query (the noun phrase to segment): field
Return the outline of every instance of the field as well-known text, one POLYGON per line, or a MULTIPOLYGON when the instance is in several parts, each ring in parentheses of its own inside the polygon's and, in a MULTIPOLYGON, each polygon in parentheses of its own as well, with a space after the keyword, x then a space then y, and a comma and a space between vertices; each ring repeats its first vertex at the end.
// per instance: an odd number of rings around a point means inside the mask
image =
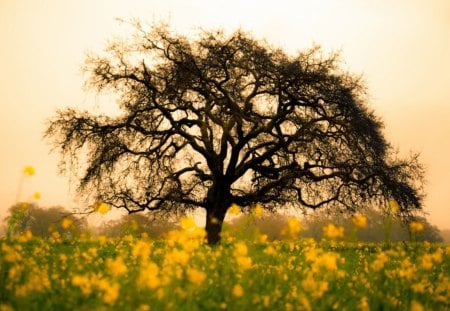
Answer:
MULTIPOLYGON (((204 232, 188 219, 182 223, 182 229, 172 232, 164 239, 128 236, 121 238, 91 237, 87 236, 75 238, 57 234, 48 239, 36 238, 26 232, 17 238, 0 240, 0 310, 218 310, 450 310, 450 246, 444 244, 414 243, 370 244, 329 239, 318 242, 311 239, 287 239, 283 241, 267 241, 264 235, 251 239, 241 239, 225 236, 221 245, 212 247, 203 244, 204 232)), ((295 224, 290 228, 295 232, 295 224)))

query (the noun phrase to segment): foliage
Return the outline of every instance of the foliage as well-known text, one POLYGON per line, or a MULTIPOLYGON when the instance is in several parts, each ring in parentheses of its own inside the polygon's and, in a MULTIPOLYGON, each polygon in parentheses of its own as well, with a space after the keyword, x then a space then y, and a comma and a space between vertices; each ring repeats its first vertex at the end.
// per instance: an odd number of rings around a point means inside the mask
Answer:
POLYGON ((64 234, 69 235, 78 235, 88 227, 85 219, 76 217, 62 207, 41 208, 37 204, 31 203, 19 203, 9 207, 9 215, 6 219, 7 223, 7 237, 13 237, 28 230, 32 235, 40 237, 48 237, 52 235, 64 234))
POLYGON ((382 202, 391 198, 399 202, 399 213, 408 214, 421 206, 422 168, 415 155, 400 160, 382 135, 382 123, 367 106, 363 85, 359 78, 339 69, 337 55, 324 57, 318 47, 291 56, 241 31, 227 35, 222 32, 204 32, 195 40, 171 33, 165 26, 156 26, 146 31, 138 22, 133 40, 113 42, 104 55, 90 55, 84 68, 89 75, 87 86, 102 91, 112 91, 119 96, 118 104, 122 113, 115 117, 96 115, 71 109, 60 111, 49 123, 46 134, 63 156, 62 169, 67 164, 81 164, 71 168, 73 172, 81 168, 80 193, 91 194, 94 200, 133 212, 145 210, 183 210, 200 207, 206 210, 206 227, 209 243, 218 243, 224 217, 229 207, 235 204, 243 208, 249 208, 261 203, 269 210, 285 205, 314 209, 330 205, 337 209, 353 211, 357 203, 382 202))
MULTIPOLYGON (((364 211, 364 215, 360 214, 367 219, 367 224, 362 228, 357 228, 351 215, 333 212, 333 210, 321 210, 308 214, 308 216, 299 217, 302 221, 302 230, 298 236, 304 238, 313 238, 319 242, 324 236, 323 228, 329 224, 335 224, 338 226, 343 227, 349 241, 355 239, 366 242, 381 242, 385 241, 385 234, 384 230, 388 216, 381 210, 366 208, 364 211)), ((279 213, 266 213, 260 217, 256 217, 252 214, 242 214, 234 218, 226 228, 236 234, 242 237, 250 237, 257 233, 266 234, 269 240, 281 240, 285 238, 282 233, 283 229, 290 218, 287 214, 279 213)), ((416 217, 415 220, 424 225, 423 231, 417 233, 416 237, 416 241, 443 242, 439 229, 429 223, 425 217, 416 217)), ((408 224, 399 218, 394 218, 391 225, 390 231, 390 241, 396 242, 405 241, 411 241, 411 234, 408 224)))
POLYGON ((161 237, 170 231, 176 229, 178 226, 178 218, 173 215, 169 216, 165 215, 161 215, 158 217, 151 215, 142 213, 136 214, 137 213, 124 216, 117 220, 112 220, 106 223, 100 228, 97 230, 97 234, 112 237, 123 237, 129 235, 137 237, 144 235, 154 238, 161 237))
POLYGON ((74 238, 52 237, 44 240, 21 234, 17 239, 0 240, 0 310, 65 310, 69 309, 88 310, 302 310, 445 310, 450 308, 450 246, 426 243, 394 243, 388 246, 381 244, 328 241, 316 242, 312 239, 278 241, 268 242, 262 234, 252 241, 225 237, 222 244, 211 248, 203 243, 205 232, 195 226, 192 219, 184 219, 180 230, 172 232, 167 240, 136 238, 130 235, 123 238, 74 238))

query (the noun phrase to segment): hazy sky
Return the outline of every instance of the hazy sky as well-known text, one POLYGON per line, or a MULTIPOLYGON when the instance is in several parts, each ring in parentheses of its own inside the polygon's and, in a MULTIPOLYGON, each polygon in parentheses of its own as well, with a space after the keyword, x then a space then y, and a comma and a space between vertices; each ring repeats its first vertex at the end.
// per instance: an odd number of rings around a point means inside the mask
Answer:
POLYGON ((127 20, 138 18, 149 23, 160 20, 168 21, 177 31, 187 34, 195 33, 198 28, 217 28, 234 29, 239 27, 292 52, 310 47, 314 43, 320 44, 326 51, 341 50, 344 68, 363 76, 369 89, 370 105, 385 122, 387 138, 406 155, 410 150, 420 152, 427 171, 427 197, 424 208, 429 214, 429 220, 441 228, 450 228, 450 185, 449 179, 450 166, 450 1, 444 0, 320 0, 264 1, 154 0, 150 1, 50 0, 0 0, 0 136, 2 140, 0 158, 0 218, 4 217, 18 195, 20 200, 32 200, 33 193, 38 191, 42 194, 41 205, 61 205, 74 208, 73 186, 67 177, 57 175, 57 154, 49 154, 50 146, 42 138, 46 120, 53 115, 56 109, 67 107, 101 107, 103 101, 94 94, 82 91, 83 79, 80 69, 87 51, 101 51, 108 40, 115 36, 127 33, 128 29, 117 22, 116 17, 127 20), (22 168, 26 165, 34 165, 37 174, 24 180, 22 190, 18 194, 22 168))

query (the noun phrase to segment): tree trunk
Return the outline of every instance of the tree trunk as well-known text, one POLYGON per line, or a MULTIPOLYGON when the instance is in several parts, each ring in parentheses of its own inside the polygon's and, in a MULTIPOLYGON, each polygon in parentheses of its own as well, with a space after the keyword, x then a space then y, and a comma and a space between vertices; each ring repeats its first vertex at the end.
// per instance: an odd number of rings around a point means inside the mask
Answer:
POLYGON ((207 236, 207 241, 209 245, 215 245, 219 243, 221 239, 221 235, 222 227, 226 212, 227 207, 223 207, 219 204, 215 204, 213 208, 207 208, 206 223, 205 229, 207 236))

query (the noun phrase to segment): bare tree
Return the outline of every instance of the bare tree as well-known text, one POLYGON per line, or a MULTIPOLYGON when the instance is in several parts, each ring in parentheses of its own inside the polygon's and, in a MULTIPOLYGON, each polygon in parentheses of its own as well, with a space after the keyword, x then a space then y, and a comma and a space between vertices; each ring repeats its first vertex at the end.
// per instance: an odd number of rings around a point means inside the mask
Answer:
POLYGON ((85 71, 89 73, 88 86, 99 91, 112 90, 121 96, 117 103, 123 113, 118 117, 96 115, 71 109, 60 111, 49 123, 46 133, 63 157, 62 166, 73 170, 84 166, 78 189, 117 208, 124 208, 130 213, 146 210, 183 210, 201 207, 207 211, 206 229, 209 244, 219 243, 223 220, 228 208, 234 203, 247 209, 258 203, 271 210, 286 204, 313 209, 332 204, 339 209, 353 211, 359 205, 396 198, 404 214, 420 207, 422 170, 416 156, 399 161, 382 134, 382 122, 366 107, 365 89, 360 79, 339 69, 336 54, 325 58, 318 47, 291 56, 240 31, 227 35, 222 32, 202 32, 195 41, 171 32, 167 27, 159 26, 146 30, 137 23, 135 35, 131 41, 111 43, 103 56, 96 55, 87 57, 85 71), (78 159, 78 166, 67 165, 78 159))

